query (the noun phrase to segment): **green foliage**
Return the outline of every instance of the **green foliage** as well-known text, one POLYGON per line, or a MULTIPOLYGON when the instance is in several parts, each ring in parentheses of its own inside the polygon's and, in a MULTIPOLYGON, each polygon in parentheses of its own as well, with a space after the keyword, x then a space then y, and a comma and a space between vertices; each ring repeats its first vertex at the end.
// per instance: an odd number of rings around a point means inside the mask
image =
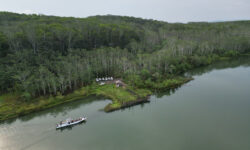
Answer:
POLYGON ((5 57, 8 53, 8 51, 9 47, 7 38, 4 34, 0 32, 0 58, 3 57, 5 57))
POLYGON ((27 92, 24 92, 21 96, 22 99, 26 100, 30 100, 31 98, 31 94, 27 92))
POLYGON ((241 55, 240 54, 238 51, 230 50, 226 52, 225 51, 225 56, 228 57, 233 57, 241 55))
POLYGON ((233 57, 250 51, 250 40, 248 35, 250 31, 249 21, 212 23, 201 23, 173 24, 152 20, 146 20, 138 18, 115 16, 110 15, 106 16, 97 16, 86 18, 61 17, 38 15, 28 15, 4 12, 0 12, 0 94, 12 92, 27 93, 23 95, 23 99, 32 99, 41 96, 48 96, 50 95, 59 97, 64 96, 84 86, 89 85, 98 77, 102 77, 111 76, 124 78, 128 84, 137 87, 165 87, 160 84, 163 80, 171 78, 193 68, 210 64, 222 56, 233 57), (59 91, 62 96, 57 96, 59 91))
POLYGON ((124 89, 122 88, 117 88, 115 85, 111 84, 112 85, 107 85, 101 86, 97 88, 96 88, 94 93, 98 95, 102 95, 108 97, 106 98, 110 98, 114 101, 117 102, 121 102, 132 101, 137 99, 137 97, 133 95, 124 89))
POLYGON ((140 74, 140 77, 143 79, 141 80, 145 80, 148 79, 151 75, 149 71, 150 70, 143 69, 140 74))
POLYGON ((130 85, 137 87, 143 87, 144 85, 144 83, 142 79, 139 75, 133 74, 126 76, 125 81, 130 85))
POLYGON ((112 100, 112 103, 104 109, 111 109, 120 108, 127 103, 133 102, 152 93, 148 89, 159 90, 163 90, 176 87, 192 79, 177 76, 195 67, 199 67, 213 63, 214 61, 245 54, 250 52, 250 21, 210 23, 192 23, 182 24, 176 23, 172 24, 153 20, 147 20, 138 18, 107 15, 84 18, 61 17, 38 15, 28 15, 5 12, 0 12, 0 120, 26 114, 35 111, 51 107, 63 103, 79 99, 85 96, 92 95, 102 95, 112 100), (100 86, 94 82, 95 78, 106 77, 122 77, 127 84, 127 88, 117 88, 113 85, 100 86))

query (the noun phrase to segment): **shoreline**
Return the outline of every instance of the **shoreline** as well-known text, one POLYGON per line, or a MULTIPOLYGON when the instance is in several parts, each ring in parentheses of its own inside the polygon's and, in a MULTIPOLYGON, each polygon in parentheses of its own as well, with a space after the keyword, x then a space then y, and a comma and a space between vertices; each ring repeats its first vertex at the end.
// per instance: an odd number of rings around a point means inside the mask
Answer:
MULTIPOLYGON (((81 88, 74 91, 66 95, 61 95, 59 94, 55 96, 43 96, 35 98, 29 101, 24 101, 20 99, 20 93, 11 93, 0 95, 0 122, 10 119, 19 117, 35 112, 55 107, 59 105, 86 98, 89 96, 98 96, 105 97, 111 100, 113 102, 104 107, 104 112, 110 112, 140 104, 149 102, 149 98, 152 93, 156 91, 162 91, 177 88, 190 81, 194 79, 191 77, 184 77, 176 76, 170 79, 166 79, 161 82, 155 82, 153 87, 146 85, 143 87, 138 88, 132 87, 128 84, 125 88, 121 87, 116 87, 115 84, 109 84, 101 86, 95 83, 81 88), (164 81, 169 84, 162 85, 164 81)), ((225 59, 217 59, 217 61, 212 62, 225 61, 225 59)), ((236 58, 234 57, 227 57, 227 60, 231 58, 236 58)), ((248 56, 247 54, 243 56, 248 56)))
MULTIPOLYGON (((152 94, 152 89, 140 89, 129 86, 125 88, 121 87, 117 87, 113 84, 109 84, 102 86, 94 84, 95 85, 90 85, 74 91, 74 92, 64 96, 62 95, 43 97, 39 97, 27 102, 25 100, 24 102, 19 99, 20 95, 17 93, 9 93, 5 95, 0 96, 0 122, 10 119, 16 118, 32 113, 55 107, 59 105, 86 98, 90 96, 98 96, 105 97, 111 100, 112 102, 104 107, 104 112, 111 112, 129 107, 140 104, 150 102, 149 99, 152 94)), ((170 86, 165 89, 172 89, 180 86, 191 80, 189 80, 181 83, 180 85, 179 83, 174 86, 170 86)))

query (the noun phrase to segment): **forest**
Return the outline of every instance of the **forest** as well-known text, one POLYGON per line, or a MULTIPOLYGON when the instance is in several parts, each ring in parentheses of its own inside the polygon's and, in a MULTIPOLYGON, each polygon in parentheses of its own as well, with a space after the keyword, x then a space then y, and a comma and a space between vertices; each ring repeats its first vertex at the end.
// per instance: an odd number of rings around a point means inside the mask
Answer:
POLYGON ((82 87, 90 85, 94 82, 96 77, 103 77, 112 76, 116 78, 121 78, 132 86, 140 88, 157 88, 156 83, 161 83, 166 79, 172 79, 173 82, 177 82, 173 78, 193 68, 210 64, 222 57, 233 57, 250 52, 250 21, 216 22, 210 23, 206 22, 174 23, 170 23, 153 20, 147 20, 139 18, 108 15, 104 16, 94 16, 85 18, 62 17, 39 15, 29 15, 6 12, 0 12, 0 94, 13 93, 17 92, 22 94, 22 99, 27 100, 44 95, 64 95, 82 87))

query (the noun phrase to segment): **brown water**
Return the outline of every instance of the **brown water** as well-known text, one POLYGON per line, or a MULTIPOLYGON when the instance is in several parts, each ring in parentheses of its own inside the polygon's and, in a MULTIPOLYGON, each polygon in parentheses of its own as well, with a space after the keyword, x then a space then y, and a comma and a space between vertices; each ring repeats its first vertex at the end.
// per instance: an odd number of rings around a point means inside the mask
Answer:
POLYGON ((105 113, 99 110, 111 101, 105 99, 89 98, 59 106, 51 109, 36 113, 0 124, 0 150, 76 150, 80 149, 93 150, 150 150, 154 149, 185 150, 250 150, 250 58, 242 58, 236 60, 217 63, 208 67, 200 68, 188 73, 194 76, 194 80, 176 90, 169 92, 161 93, 151 96, 151 102, 147 104, 139 105, 126 109, 109 113, 105 113), (84 124, 80 124, 64 130, 55 130, 55 124, 59 121, 71 117, 79 117, 86 114, 88 121, 84 124))

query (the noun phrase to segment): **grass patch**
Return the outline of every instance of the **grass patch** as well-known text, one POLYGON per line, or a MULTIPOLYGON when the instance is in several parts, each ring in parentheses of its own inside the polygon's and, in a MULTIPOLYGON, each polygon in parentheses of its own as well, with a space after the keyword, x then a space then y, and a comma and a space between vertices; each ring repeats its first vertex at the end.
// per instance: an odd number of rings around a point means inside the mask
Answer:
POLYGON ((56 106, 64 103, 73 101, 78 100, 91 95, 103 96, 108 98, 112 100, 112 103, 106 106, 104 110, 108 111, 110 109, 118 109, 128 102, 135 101, 140 98, 145 97, 151 93, 149 90, 137 89, 121 87, 117 87, 113 84, 110 84, 101 86, 96 84, 93 84, 88 86, 83 87, 65 96, 58 93, 57 96, 42 96, 28 101, 20 100, 21 94, 15 93, 11 93, 0 96, 0 121, 28 114, 37 111, 42 110, 56 106), (134 90, 134 92, 130 91, 134 90))
POLYGON ((94 93, 97 95, 101 95, 106 97, 112 100, 112 103, 107 105, 104 109, 107 112, 119 109, 127 105, 131 102, 136 102, 141 99, 146 97, 151 94, 151 91, 144 89, 135 89, 131 87, 117 87, 113 84, 108 84, 110 85, 99 86, 99 87, 95 89, 94 93))
POLYGON ((10 102, 14 101, 20 97, 20 94, 18 93, 10 93, 2 95, 0 97, 0 103, 6 102, 10 102))
POLYGON ((102 95, 107 97, 114 101, 117 101, 122 102, 136 100, 137 97, 133 95, 129 92, 123 88, 121 87, 115 87, 114 83, 109 85, 105 85, 100 87, 96 89, 95 93, 98 95, 102 95))

